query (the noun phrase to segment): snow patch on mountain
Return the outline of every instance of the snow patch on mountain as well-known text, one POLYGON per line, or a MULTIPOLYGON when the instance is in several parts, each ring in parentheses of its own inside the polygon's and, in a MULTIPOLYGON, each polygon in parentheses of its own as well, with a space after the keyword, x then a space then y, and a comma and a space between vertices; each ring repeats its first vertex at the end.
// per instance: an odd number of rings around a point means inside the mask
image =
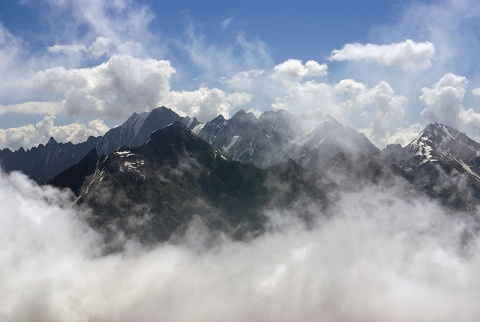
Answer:
MULTIPOLYGON (((139 173, 138 174, 145 179, 145 175, 142 174, 139 168, 143 166, 146 163, 142 160, 139 160, 137 159, 133 161, 125 161, 124 163, 124 167, 125 167, 127 171, 139 173)), ((123 167, 120 167, 121 171, 123 172, 123 167)))
POLYGON ((124 158, 132 156, 135 156, 135 154, 134 154, 129 151, 118 151, 113 153, 115 154, 113 155, 118 156, 124 158))
POLYGON ((230 150, 231 146, 232 148, 233 146, 237 141, 239 137, 240 136, 236 135, 234 136, 233 136, 230 142, 227 146, 223 146, 222 149, 223 152, 226 153, 230 150))
POLYGON ((417 152, 414 154, 422 157, 422 161, 421 164, 431 161, 437 163, 438 159, 432 157, 432 151, 433 149, 431 145, 432 141, 427 137, 426 136, 422 136, 416 141, 414 145, 411 146, 417 146, 417 152))

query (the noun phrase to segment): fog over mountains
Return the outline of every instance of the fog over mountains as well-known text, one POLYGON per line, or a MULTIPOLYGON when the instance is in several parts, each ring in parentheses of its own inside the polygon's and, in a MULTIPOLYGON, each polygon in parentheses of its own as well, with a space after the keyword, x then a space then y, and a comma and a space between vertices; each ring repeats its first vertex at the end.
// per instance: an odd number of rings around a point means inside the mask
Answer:
POLYGON ((0 238, 5 250, 1 256, 0 279, 0 297, 7 299, 0 306, 0 320, 154 320, 177 321, 256 320, 289 321, 293 320, 446 321, 453 319, 473 321, 480 317, 477 300, 480 295, 480 281, 477 273, 480 268, 479 210, 480 196, 480 144, 453 128, 436 122, 430 123, 408 146, 390 145, 381 151, 364 136, 321 113, 297 116, 283 110, 266 112, 259 117, 241 110, 228 120, 220 116, 204 124, 194 118, 182 117, 164 106, 147 113, 134 114, 122 125, 80 144, 59 143, 54 140, 29 150, 0 150, 2 166, 0 200, 4 208, 0 238))

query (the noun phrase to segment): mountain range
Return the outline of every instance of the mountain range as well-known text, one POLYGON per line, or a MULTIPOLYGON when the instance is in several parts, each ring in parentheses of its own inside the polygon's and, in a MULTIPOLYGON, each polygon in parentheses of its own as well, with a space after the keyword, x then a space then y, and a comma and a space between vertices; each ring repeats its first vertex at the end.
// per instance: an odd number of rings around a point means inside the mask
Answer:
POLYGON ((93 149, 96 149, 99 153, 108 155, 110 153, 124 146, 128 146, 133 147, 142 145, 152 132, 168 125, 176 121, 179 121, 193 129, 199 122, 195 118, 181 117, 178 114, 167 108, 156 108, 150 112, 146 112, 139 114, 134 114, 125 122, 120 126, 114 128, 105 133, 105 135, 97 137, 91 137, 86 141, 78 144, 66 143, 58 143, 52 137, 45 145, 41 144, 28 150, 21 148, 14 152, 7 149, 0 150, 0 162, 4 170, 8 172, 13 171, 21 171, 37 182, 41 184, 45 183, 52 178, 69 167, 77 163, 93 149))
POLYGON ((122 125, 111 130, 101 137, 92 137, 80 144, 59 143, 52 139, 46 144, 28 150, 20 149, 14 152, 6 149, 0 151, 1 164, 6 172, 20 170, 39 183, 70 189, 75 193, 77 206, 91 208, 90 224, 104 233, 112 249, 117 249, 125 238, 134 239, 145 244, 152 244, 181 236, 194 222, 217 234, 225 234, 238 239, 247 239, 268 230, 268 213, 273 211, 297 216, 307 227, 319 211, 328 217, 330 205, 342 191, 357 189, 366 184, 391 184, 398 180, 411 187, 413 192, 423 194, 456 211, 468 211, 478 206, 480 199, 480 144, 453 128, 436 122, 430 123, 408 146, 390 145, 380 151, 362 134, 342 125, 330 116, 319 113, 296 116, 283 110, 266 112, 259 117, 241 110, 228 120, 221 115, 204 124, 193 118, 180 116, 166 107, 160 107, 149 112, 134 114, 122 125))

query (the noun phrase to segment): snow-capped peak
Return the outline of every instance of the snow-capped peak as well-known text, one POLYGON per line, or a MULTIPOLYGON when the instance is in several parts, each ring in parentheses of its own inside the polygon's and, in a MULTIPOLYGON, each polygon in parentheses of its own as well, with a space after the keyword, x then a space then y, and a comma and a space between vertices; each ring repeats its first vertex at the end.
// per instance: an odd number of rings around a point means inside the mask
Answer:
POLYGON ((420 157, 420 161, 419 165, 429 162, 441 160, 443 164, 449 165, 457 169, 461 168, 467 173, 478 181, 480 181, 480 171, 475 160, 480 156, 480 144, 472 140, 465 134, 449 126, 436 122, 432 122, 405 148, 407 152, 411 153, 416 157, 420 157))

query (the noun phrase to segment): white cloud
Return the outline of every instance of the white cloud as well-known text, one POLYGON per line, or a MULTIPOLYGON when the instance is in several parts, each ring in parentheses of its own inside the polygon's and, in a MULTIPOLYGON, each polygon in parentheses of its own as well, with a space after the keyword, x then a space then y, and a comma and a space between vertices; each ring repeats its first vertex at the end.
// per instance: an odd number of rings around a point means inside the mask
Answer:
POLYGON ((96 58, 100 58, 100 57, 108 55, 110 51, 110 47, 112 42, 111 40, 105 37, 100 36, 89 46, 88 50, 93 57, 96 58))
POLYGON ((50 95, 54 94, 60 97, 64 111, 71 115, 87 115, 95 117, 101 116, 123 121, 134 112, 143 111, 157 107, 157 103, 168 93, 170 85, 170 77, 175 71, 168 61, 151 59, 139 59, 126 55, 113 55, 108 61, 96 67, 79 69, 72 69, 68 70, 62 67, 54 68, 38 72, 31 81, 34 86, 50 95))
POLYGON ((367 90, 366 86, 362 83, 356 81, 352 79, 345 79, 340 81, 335 85, 335 89, 342 97, 345 105, 349 108, 358 108, 360 102, 360 106, 364 104, 364 97, 367 90))
POLYGON ((248 242, 219 241, 210 249, 199 247, 205 234, 192 228, 197 246, 167 243, 146 249, 130 245, 125 252, 102 256, 100 237, 84 223, 85 214, 71 208, 71 196, 64 192, 47 186, 39 187, 18 173, 0 176, 0 201, 2 209, 0 237, 0 319, 7 321, 45 320, 54 321, 108 320, 125 321, 148 321, 157 320, 180 321, 317 321, 354 320, 377 321, 474 321, 480 314, 477 300, 480 295, 478 272, 480 268, 480 240, 462 214, 452 215, 434 203, 399 187, 367 187, 361 191, 341 194, 327 219, 319 212, 314 225, 309 230, 303 229, 288 213, 270 214, 273 230, 248 242), (276 217, 281 217, 286 224, 275 225, 276 217), (469 236, 467 245, 464 236, 469 236))
POLYGON ((72 44, 68 45, 64 44, 56 44, 52 46, 47 47, 47 52, 55 54, 63 54, 67 55, 82 54, 87 53, 96 59, 109 54, 112 44, 111 40, 103 36, 99 36, 94 42, 87 47, 86 45, 82 44, 72 44))
POLYGON ((386 136, 391 125, 399 122, 403 119, 405 106, 407 102, 407 98, 401 95, 397 95, 387 82, 381 82, 369 90, 365 84, 351 79, 345 79, 332 86, 328 84, 311 81, 295 84, 288 88, 286 96, 277 98, 271 106, 275 109, 285 109, 295 114, 308 113, 315 111, 320 111, 324 114, 329 114, 345 125, 351 125, 356 124, 358 128, 362 128, 363 123, 363 130, 374 143, 382 145, 386 144, 386 136))
POLYGON ((271 77, 277 78, 284 79, 292 81, 298 81, 305 77, 322 76, 326 75, 328 68, 326 64, 321 64, 321 66, 318 62, 311 60, 307 61, 304 66, 301 60, 290 59, 274 67, 274 73, 271 77))
POLYGON ((255 115, 256 118, 259 118, 261 116, 262 112, 256 109, 252 108, 249 109, 245 112, 250 113, 251 113, 255 115))
POLYGON ((257 110, 262 111, 268 110, 270 106, 276 109, 285 109, 293 113, 297 112, 301 113, 315 110, 320 107, 328 109, 330 92, 329 85, 313 81, 312 78, 326 75, 328 68, 326 64, 320 64, 316 61, 310 60, 303 64, 301 60, 294 59, 290 59, 277 65, 270 69, 253 69, 237 73, 232 78, 223 78, 223 83, 228 85, 232 89, 238 91, 245 91, 252 96, 252 102, 257 110))
POLYGON ((24 103, 9 105, 0 105, 0 115, 7 113, 32 114, 47 115, 57 114, 62 111, 62 106, 61 102, 24 102, 24 103))
POLYGON ((80 53, 88 51, 86 46, 82 44, 78 44, 66 45, 55 44, 55 45, 48 47, 47 46, 47 51, 51 53, 62 53, 68 55, 80 53))
MULTIPOLYGON (((158 106, 164 105, 171 108, 180 114, 198 118, 206 122, 221 114, 228 118, 231 110, 237 107, 243 106, 251 101, 252 96, 244 92, 233 92, 227 93, 217 88, 200 87, 197 91, 171 91, 170 86, 170 80, 175 71, 169 61, 150 59, 141 59, 126 55, 114 55, 103 64, 89 68, 77 68, 67 69, 63 67, 51 68, 37 72, 31 79, 25 81, 24 86, 36 100, 18 104, 0 105, 0 115, 6 113, 39 114, 47 115, 64 114, 93 118, 101 117, 122 122, 135 112, 141 112, 150 110, 158 106)), ((21 143, 25 148, 43 142, 45 138, 37 133, 34 125, 14 129, 7 129, 5 133, 9 133, 3 140, 3 144, 16 149, 21 143)), ((57 134, 50 134, 61 141, 73 139, 77 142, 88 137, 79 136, 75 139, 71 136, 57 134)))
POLYGON ((97 119, 90 121, 86 124, 79 123, 77 122, 65 125, 57 126, 54 124, 55 116, 46 116, 39 123, 14 128, 0 129, 0 148, 8 147, 15 150, 21 147, 26 149, 41 144, 45 144, 51 136, 58 142, 67 142, 78 143, 86 141, 91 136, 100 136, 110 129, 105 125, 103 121, 97 119))
POLYGON ((388 138, 389 142, 388 143, 390 144, 397 143, 403 146, 405 146, 412 142, 419 134, 424 128, 424 126, 418 123, 414 123, 404 128, 397 128, 388 138))
POLYGON ((480 96, 480 88, 475 88, 471 91, 472 93, 472 94, 476 96, 480 96))
POLYGON ((333 114, 332 116, 337 114, 333 96, 333 91, 331 86, 324 83, 320 83, 313 81, 308 81, 304 83, 298 83, 293 85, 287 89, 287 95, 282 97, 277 97, 271 107, 276 110, 283 109, 297 115, 304 113, 308 114, 314 111, 320 111, 325 114, 333 114))
POLYGON ((351 60, 356 61, 371 61, 383 66, 396 66, 408 69, 426 69, 431 67, 431 62, 435 55, 435 46, 429 42, 415 42, 408 39, 402 42, 387 45, 367 44, 346 44, 341 50, 333 50, 329 59, 337 61, 351 60))
POLYGON ((230 112, 234 107, 238 107, 250 102, 251 98, 249 94, 245 93, 238 93, 228 94, 217 88, 210 89, 205 87, 202 87, 194 91, 171 91, 167 96, 163 98, 159 104, 166 106, 183 115, 187 115, 191 117, 196 117, 203 122, 208 122, 220 114, 227 118, 230 116, 230 112))
POLYGON ((390 143, 389 132, 391 127, 403 120, 405 107, 408 100, 405 96, 397 95, 391 87, 389 83, 382 81, 369 90, 364 84, 351 79, 346 79, 341 81, 335 86, 335 90, 340 98, 338 103, 339 109, 344 111, 345 114, 351 114, 350 119, 360 127, 365 121, 369 125, 361 130, 374 144, 381 147, 390 143))
POLYGON ((255 69, 239 73, 229 79, 224 79, 224 83, 236 90, 244 90, 253 95, 252 101, 259 107, 258 102, 262 100, 276 110, 283 109, 295 114, 310 113, 317 111, 334 116, 340 123, 363 131, 376 145, 384 145, 389 143, 388 136, 392 128, 398 127, 402 124, 408 101, 407 97, 396 93, 387 81, 381 81, 371 88, 361 82, 350 79, 344 79, 335 84, 324 83, 307 78, 315 76, 323 76, 327 71, 327 66, 314 61, 309 61, 304 65, 300 60, 290 59, 269 70, 261 70, 255 69))
POLYGON ((394 124, 403 119, 405 106, 407 101, 406 97, 399 95, 395 95, 394 91, 387 82, 381 82, 369 91, 365 93, 365 105, 371 105, 373 108, 373 112, 369 116, 371 121, 369 128, 371 129, 369 138, 374 141, 374 143, 383 145, 387 143, 389 129, 391 126, 392 120, 394 124))
MULTIPOLYGON (((477 61, 475 53, 480 49, 480 44, 477 39, 477 32, 480 15, 480 7, 476 0, 444 0, 440 1, 415 1, 408 4, 404 9, 399 18, 397 23, 380 29, 379 34, 384 36, 388 33, 389 37, 398 38, 403 37, 427 39, 431 42, 435 44, 435 71, 444 74, 448 72, 453 72, 465 74, 475 69, 477 65, 477 61)), ((438 74, 432 72, 431 76, 438 77, 438 74)))
POLYGON ((423 110, 422 115, 429 121, 437 121, 456 127, 461 126, 459 116, 463 108, 462 102, 466 91, 467 78, 450 73, 444 75, 441 79, 430 88, 426 87, 421 89, 422 94, 419 98, 427 107, 423 110))
MULTIPOLYGON (((378 141, 374 143, 376 143, 378 147, 382 147, 388 144, 400 144, 401 146, 405 146, 412 142, 425 127, 424 125, 418 123, 414 123, 404 127, 399 127, 392 130, 389 129, 384 137, 377 137, 378 141)), ((375 137, 375 134, 371 132, 373 132, 373 128, 367 128, 361 131, 363 133, 368 137, 375 137)))

